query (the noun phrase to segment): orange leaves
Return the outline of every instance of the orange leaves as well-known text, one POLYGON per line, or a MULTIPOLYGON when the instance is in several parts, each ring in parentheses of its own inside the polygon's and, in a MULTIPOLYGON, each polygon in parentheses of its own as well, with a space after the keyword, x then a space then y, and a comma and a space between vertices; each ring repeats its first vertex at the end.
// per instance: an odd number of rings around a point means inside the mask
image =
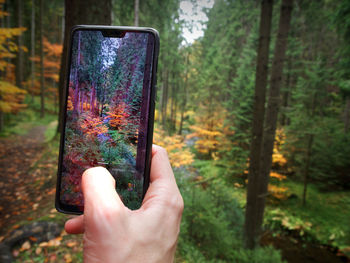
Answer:
POLYGON ((70 96, 69 95, 67 102, 67 109, 68 111, 72 111, 74 107, 73 108, 73 104, 70 96))
POLYGON ((194 160, 194 156, 186 146, 184 138, 180 135, 166 136, 164 131, 158 128, 156 128, 154 133, 154 137, 153 139, 154 143, 165 148, 167 150, 169 157, 171 163, 173 167, 178 167, 187 165, 191 164, 194 160))
POLYGON ((121 126, 123 126, 127 124, 127 120, 130 115, 128 112, 126 105, 124 102, 119 103, 119 104, 112 108, 110 112, 107 112, 107 116, 104 118, 109 119, 109 125, 118 129, 121 126))
POLYGON ((280 181, 284 180, 285 178, 286 180, 286 176, 275 172, 270 172, 270 177, 278 179, 280 181))
POLYGON ((47 56, 60 58, 60 55, 61 57, 63 47, 62 44, 52 43, 50 43, 44 36, 43 41, 44 52, 48 55, 47 56))
POLYGON ((98 117, 92 117, 89 115, 83 115, 84 120, 81 123, 80 127, 84 133, 85 135, 86 133, 88 137, 95 137, 100 134, 103 134, 108 132, 108 127, 104 125, 102 120, 98 117))
MULTIPOLYGON (((59 73, 61 61, 62 48, 62 44, 50 43, 44 36, 43 40, 43 44, 44 58, 43 64, 44 70, 44 78, 47 79, 52 80, 58 84, 59 78, 59 73)), ((34 85, 34 91, 31 85, 31 80, 28 80, 26 85, 31 88, 31 93, 35 95, 36 94, 40 93, 40 84, 36 79, 34 85)), ((40 68, 40 56, 30 57, 30 60, 35 62, 37 68, 40 68)), ((39 70, 35 76, 37 78, 41 77, 40 76, 40 71, 39 70)), ((57 89, 52 89, 53 93, 57 93, 57 89)))

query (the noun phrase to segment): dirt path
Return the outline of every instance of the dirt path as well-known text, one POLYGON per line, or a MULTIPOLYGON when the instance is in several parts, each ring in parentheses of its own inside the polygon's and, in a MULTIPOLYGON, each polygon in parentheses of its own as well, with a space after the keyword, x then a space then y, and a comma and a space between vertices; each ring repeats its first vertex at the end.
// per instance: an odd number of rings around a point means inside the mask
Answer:
POLYGON ((35 208, 35 202, 40 196, 40 190, 36 186, 41 184, 35 179, 38 175, 33 166, 42 155, 44 148, 44 133, 46 129, 46 126, 38 126, 31 129, 27 135, 19 136, 13 136, 9 138, 1 138, 0 141, 0 234, 3 234, 6 229, 18 219, 21 214, 35 208))

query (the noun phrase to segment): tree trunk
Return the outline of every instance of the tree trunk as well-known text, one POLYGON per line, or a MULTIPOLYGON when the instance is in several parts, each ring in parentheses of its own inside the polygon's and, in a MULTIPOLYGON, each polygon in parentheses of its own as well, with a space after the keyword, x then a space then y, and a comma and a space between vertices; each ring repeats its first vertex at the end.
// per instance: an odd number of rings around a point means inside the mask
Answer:
POLYGON ((302 201, 302 205, 304 206, 306 205, 306 201, 307 187, 309 175, 309 168, 310 164, 311 154, 313 139, 314 135, 312 134, 310 134, 308 138, 307 147, 306 157, 304 175, 304 185, 302 201))
MULTIPOLYGON (((22 34, 18 36, 18 52, 16 70, 16 86, 20 88, 22 88, 23 76, 23 51, 21 47, 23 46, 23 38, 22 34)), ((23 23, 22 19, 23 15, 23 4, 22 0, 17 0, 17 19, 18 27, 23 27, 23 23)))
POLYGON ((347 96, 346 99, 346 104, 344 114, 344 132, 347 133, 348 133, 350 126, 350 96, 347 96))
POLYGON ((288 121, 288 118, 286 114, 287 109, 289 100, 290 91, 291 75, 291 70, 292 68, 291 57, 288 61, 288 72, 286 78, 286 84, 285 88, 283 92, 282 99, 282 103, 283 111, 281 115, 281 123, 280 123, 282 126, 287 125, 288 121))
POLYGON ((268 61, 270 37, 272 14, 273 4, 273 0, 263 0, 262 2, 261 9, 258 50, 257 61, 255 87, 253 118, 252 139, 250 151, 250 159, 247 194, 247 201, 245 215, 245 224, 244 228, 245 234, 245 246, 251 249, 255 247, 258 234, 259 227, 257 224, 256 217, 258 192, 257 192, 259 180, 259 169, 263 132, 265 96, 267 83, 268 69, 268 61))
POLYGON ((43 49, 43 0, 40 0, 40 16, 39 20, 40 32, 40 66, 41 70, 40 77, 40 88, 41 106, 41 110, 40 117, 43 118, 45 114, 45 109, 44 90, 44 67, 43 62, 44 58, 43 49))
POLYGON ((4 115, 3 117, 4 114, 1 110, 0 112, 0 133, 3 129, 4 123, 4 115))
POLYGON ((261 154, 260 174, 259 176, 261 180, 259 184, 257 204, 257 221, 260 230, 263 220, 265 205, 265 200, 268 193, 268 186, 269 178, 272 162, 272 157, 277 123, 280 100, 280 88, 282 81, 283 68, 285 57, 292 10, 293 0, 282 0, 279 25, 275 47, 273 64, 272 65, 269 94, 269 98, 267 108, 263 139, 263 146, 261 154))
POLYGON ((167 111, 168 93, 168 71, 167 69, 163 69, 164 76, 163 77, 163 84, 162 101, 162 108, 161 112, 162 120, 162 124, 163 128, 165 128, 167 115, 167 111))
POLYGON ((183 101, 181 107, 181 112, 180 125, 178 133, 180 136, 182 133, 184 117, 184 114, 186 109, 187 99, 187 92, 188 76, 188 72, 189 56, 189 52, 186 57, 186 70, 184 84, 184 96, 183 101))
POLYGON ((138 27, 139 25, 139 0, 134 0, 134 26, 138 27))
MULTIPOLYGON (((31 57, 34 58, 35 56, 35 0, 32 0, 31 20, 31 57)), ((35 63, 33 59, 31 62, 31 85, 32 93, 34 90, 35 70, 35 63)), ((33 94, 32 96, 32 101, 33 99, 33 94)))
POLYGON ((61 128, 62 124, 62 107, 64 100, 64 90, 66 85, 67 63, 67 51, 69 40, 70 32, 73 25, 82 24, 109 25, 111 24, 111 18, 112 0, 101 0, 97 1, 93 0, 65 0, 65 17, 64 36, 63 51, 61 61, 60 75, 59 82, 59 119, 58 132, 61 128))

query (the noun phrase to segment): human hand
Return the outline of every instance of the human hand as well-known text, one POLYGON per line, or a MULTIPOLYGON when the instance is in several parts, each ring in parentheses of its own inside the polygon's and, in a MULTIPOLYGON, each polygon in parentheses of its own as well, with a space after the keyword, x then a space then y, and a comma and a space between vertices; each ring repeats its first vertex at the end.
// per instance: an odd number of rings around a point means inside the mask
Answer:
POLYGON ((82 186, 84 197, 84 215, 68 220, 65 225, 65 229, 68 233, 75 234, 84 233, 84 262, 172 262, 175 254, 177 239, 180 229, 181 218, 184 205, 171 168, 166 151, 160 147, 153 144, 152 151, 152 160, 150 178, 150 184, 140 209, 133 211, 124 206, 115 189, 115 180, 105 168, 99 167, 89 169, 85 171, 82 177, 82 186))

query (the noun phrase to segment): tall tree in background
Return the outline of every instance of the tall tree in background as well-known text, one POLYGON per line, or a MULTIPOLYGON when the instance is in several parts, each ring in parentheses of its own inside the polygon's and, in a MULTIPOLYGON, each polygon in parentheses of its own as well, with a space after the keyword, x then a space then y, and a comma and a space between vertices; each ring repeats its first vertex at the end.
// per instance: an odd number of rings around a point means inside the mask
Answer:
POLYGON ((40 46, 40 84, 41 112, 40 116, 43 118, 45 113, 45 99, 44 80, 44 59, 43 40, 43 0, 41 0, 39 1, 40 9, 39 24, 40 38, 40 42, 39 40, 40 46))
POLYGON ((261 162, 260 167, 259 176, 261 180, 259 183, 257 205, 257 214, 256 218, 258 226, 260 230, 263 221, 265 202, 268 190, 268 184, 272 161, 273 150, 275 138, 280 99, 280 92, 282 81, 284 61, 286 52, 288 35, 290 26, 293 0, 283 0, 281 6, 279 25, 275 47, 274 55, 271 72, 269 94, 266 116, 264 123, 263 144, 260 159, 261 162))
MULTIPOLYGON (((268 193, 268 184, 272 161, 272 157, 276 130, 280 98, 280 88, 282 81, 283 66, 286 52, 288 34, 291 20, 292 0, 282 0, 279 25, 275 47, 274 56, 270 81, 269 97, 266 114, 266 118, 264 121, 265 95, 265 90, 256 88, 255 99, 255 107, 253 125, 253 134, 250 159, 247 200, 246 217, 245 221, 246 243, 247 248, 253 248, 256 246, 258 237, 259 237, 263 220, 265 204, 265 200, 268 193)), ((259 70, 257 67, 257 83, 259 70)), ((267 77, 267 68, 264 77, 267 77)))
MULTIPOLYGON (((16 72, 16 86, 19 86, 17 87, 22 88, 23 76, 23 69, 24 65, 23 60, 23 53, 24 53, 22 48, 19 48, 18 51, 17 59, 16 72)), ((18 0, 16 1, 17 15, 17 23, 19 28, 23 27, 23 0, 18 0)), ((23 37, 24 36, 20 35, 18 37, 18 47, 22 47, 23 45, 23 37)))
MULTIPOLYGON (((66 73, 67 69, 67 51, 70 32, 73 25, 84 24, 107 25, 111 25, 111 20, 112 0, 102 0, 98 1, 90 0, 78 0, 74 1, 66 0, 65 3, 65 31, 64 36, 63 55, 61 61, 61 65, 59 83, 59 116, 62 116, 63 91, 65 86, 66 73)), ((59 123, 58 130, 60 130, 62 124, 60 117, 59 123)))
MULTIPOLYGON (((31 15, 31 57, 34 58, 35 56, 35 0, 32 0, 31 15)), ((31 64, 31 90, 35 89, 34 88, 35 72, 35 63, 32 59, 31 64)))
POLYGON ((135 27, 139 26, 139 0, 134 0, 134 26, 137 26, 135 27))
POLYGON ((259 183, 261 183, 260 172, 260 161, 263 138, 263 131, 265 108, 265 101, 267 81, 268 71, 268 61, 270 37, 272 14, 273 4, 273 0, 263 0, 261 6, 261 10, 259 36, 259 41, 257 61, 254 104, 252 138, 250 154, 250 161, 248 181, 247 198, 245 217, 245 243, 247 248, 254 248, 256 244, 256 240, 259 233, 260 226, 256 217, 258 208, 257 207, 258 191, 259 183))

